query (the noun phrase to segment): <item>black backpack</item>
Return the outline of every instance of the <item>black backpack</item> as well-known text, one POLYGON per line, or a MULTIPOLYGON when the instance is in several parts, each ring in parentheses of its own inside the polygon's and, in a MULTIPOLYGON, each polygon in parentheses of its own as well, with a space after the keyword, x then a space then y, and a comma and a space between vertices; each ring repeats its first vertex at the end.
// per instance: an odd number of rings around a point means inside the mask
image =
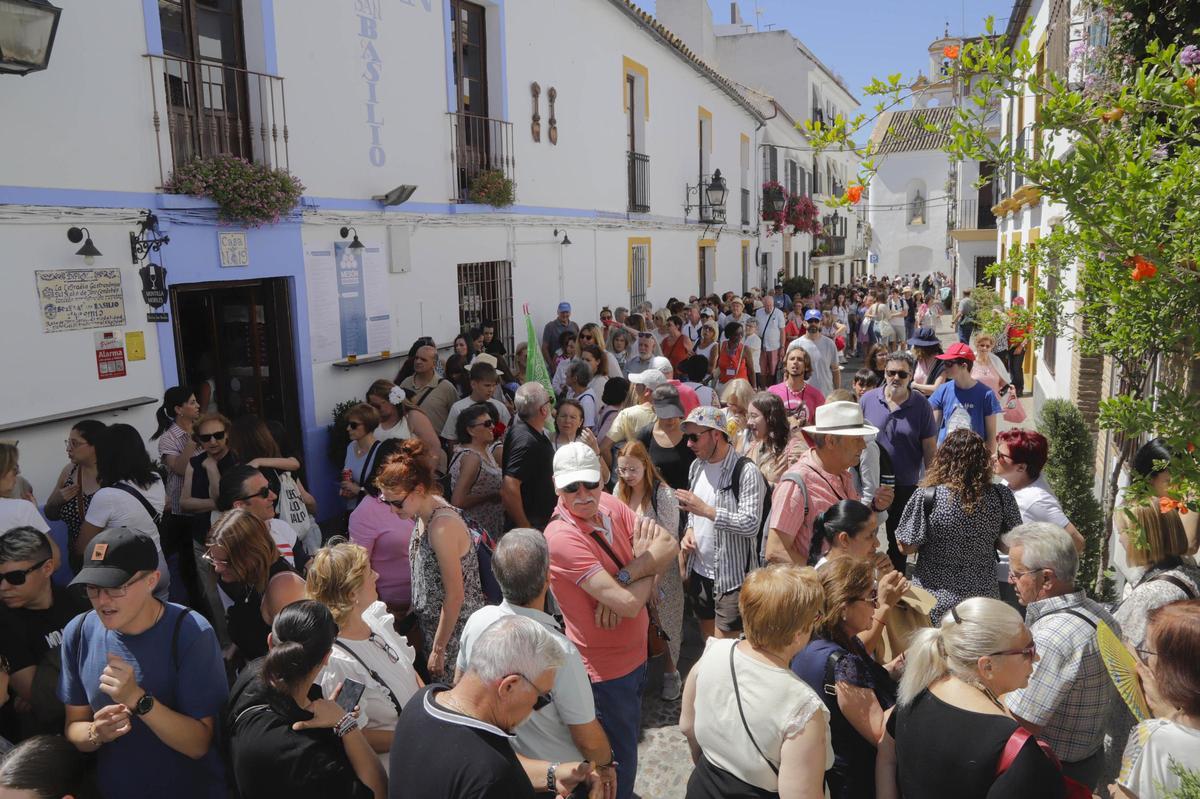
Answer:
MULTIPOLYGON (((764 539, 765 525, 769 522, 772 498, 772 491, 764 490, 765 497, 755 544, 748 558, 747 565, 747 572, 761 565, 761 556, 764 539)), ((752 459, 746 456, 739 456, 732 473, 731 489, 736 501, 740 501, 740 481, 744 468, 748 465, 757 469, 757 466, 752 459)))

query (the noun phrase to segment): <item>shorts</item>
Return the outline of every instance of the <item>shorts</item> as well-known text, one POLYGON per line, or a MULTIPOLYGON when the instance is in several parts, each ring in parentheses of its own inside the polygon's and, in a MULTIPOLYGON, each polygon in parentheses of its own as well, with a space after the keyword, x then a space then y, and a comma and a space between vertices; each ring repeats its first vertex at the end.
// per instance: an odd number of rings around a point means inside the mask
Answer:
POLYGON ((716 627, 723 632, 737 632, 742 630, 742 622, 738 605, 741 587, 722 594, 714 594, 714 580, 692 571, 686 584, 686 593, 689 598, 694 614, 701 620, 715 620, 716 627))

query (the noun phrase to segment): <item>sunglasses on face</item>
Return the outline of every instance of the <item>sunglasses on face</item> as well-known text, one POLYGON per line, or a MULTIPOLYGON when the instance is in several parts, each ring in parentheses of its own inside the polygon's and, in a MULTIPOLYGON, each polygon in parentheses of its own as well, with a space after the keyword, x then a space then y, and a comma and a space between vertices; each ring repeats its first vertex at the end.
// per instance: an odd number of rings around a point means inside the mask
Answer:
POLYGON ((0 572, 0 584, 6 581, 11 585, 15 587, 25 584, 28 575, 40 568, 50 560, 47 558, 26 569, 15 570, 4 572, 0 572))
MULTIPOLYGON (((544 693, 539 693, 533 706, 534 711, 541 710, 553 702, 553 696, 551 691, 544 693)), ((519 673, 515 676, 519 676, 532 686, 537 691, 538 687, 534 682, 524 675, 519 673)))
POLYGON ((348 421, 346 424, 347 428, 354 430, 358 429, 361 425, 361 423, 357 421, 348 421))
POLYGON ((398 499, 390 500, 384 500, 385 503, 395 508, 399 509, 403 509, 403 507, 410 495, 406 493, 402 498, 398 499))
POLYGON ((885 374, 888 377, 897 377, 901 379, 907 379, 910 373, 906 370, 886 370, 885 374))
POLYGON ((469 425, 469 427, 477 427, 482 426, 491 429, 494 427, 495 421, 489 418, 482 421, 476 422, 469 425))
POLYGON ((564 493, 572 494, 576 493, 582 489, 593 490, 599 488, 600 482, 578 481, 569 484, 560 489, 564 493))
POLYGON ((223 430, 211 433, 200 433, 195 436, 196 440, 201 443, 207 443, 212 440, 223 441, 227 433, 223 430))
POLYGON ((243 496, 237 498, 237 501, 246 501, 254 498, 267 499, 271 493, 271 489, 269 485, 265 485, 259 490, 247 495, 243 496))

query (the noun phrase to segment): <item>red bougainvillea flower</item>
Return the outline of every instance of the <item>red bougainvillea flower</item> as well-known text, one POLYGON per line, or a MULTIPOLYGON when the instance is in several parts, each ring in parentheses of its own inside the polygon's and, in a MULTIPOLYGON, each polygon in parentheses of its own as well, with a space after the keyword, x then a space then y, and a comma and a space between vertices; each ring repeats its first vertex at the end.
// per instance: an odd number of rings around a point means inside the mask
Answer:
POLYGON ((1152 278, 1157 274, 1157 267, 1153 264, 1140 256, 1136 256, 1130 261, 1125 262, 1132 266, 1131 276, 1134 281, 1139 281, 1152 278))
POLYGON ((954 45, 948 45, 943 48, 943 55, 949 59, 957 59, 959 55, 959 47, 954 45))
POLYGON ((1186 445, 1186 451, 1190 454, 1196 452, 1196 445, 1189 441, 1186 445))
POLYGON ((856 204, 860 202, 864 187, 861 185, 856 184, 848 187, 847 192, 847 198, 851 203, 856 204))
POLYGON ((1188 508, 1184 502, 1163 496, 1159 498, 1159 506, 1160 512, 1165 513, 1175 510, 1184 516, 1188 512, 1188 508))

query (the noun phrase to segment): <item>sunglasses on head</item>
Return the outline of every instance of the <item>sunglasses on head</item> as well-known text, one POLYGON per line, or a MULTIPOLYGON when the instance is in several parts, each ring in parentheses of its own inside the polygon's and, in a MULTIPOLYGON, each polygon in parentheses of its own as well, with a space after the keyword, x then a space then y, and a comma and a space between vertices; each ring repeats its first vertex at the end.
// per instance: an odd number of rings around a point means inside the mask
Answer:
POLYGON ((40 568, 51 559, 47 558, 26 569, 15 570, 4 572, 0 572, 0 584, 7 580, 14 587, 24 585, 28 575, 40 568))
POLYGON ((244 496, 238 497, 238 501, 246 501, 255 498, 259 498, 264 499, 268 498, 271 492, 270 485, 266 485, 257 491, 244 496))
POLYGON ((224 439, 226 435, 226 431, 222 430, 211 433, 200 433, 195 436, 196 440, 201 443, 206 443, 212 440, 220 441, 224 439))
POLYGON ((578 481, 569 484, 560 489, 565 493, 572 494, 576 493, 582 489, 593 490, 599 488, 600 482, 578 481))
POLYGON ((653 337, 653 333, 649 332, 639 332, 639 338, 648 339, 653 337))
POLYGON ((889 377, 897 377, 901 379, 907 379, 909 376, 909 372, 906 370, 886 370, 885 374, 889 377))

